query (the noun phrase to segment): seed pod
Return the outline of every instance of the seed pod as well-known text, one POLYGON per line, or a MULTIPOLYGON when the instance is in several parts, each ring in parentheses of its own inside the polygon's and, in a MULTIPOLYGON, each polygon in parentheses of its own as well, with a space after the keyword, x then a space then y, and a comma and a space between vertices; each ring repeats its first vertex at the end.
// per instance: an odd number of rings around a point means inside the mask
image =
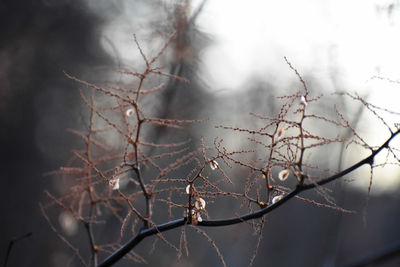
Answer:
POLYGON ((219 164, 214 160, 212 160, 209 165, 210 165, 211 170, 213 170, 217 169, 219 164))
POLYGON ((278 195, 274 197, 273 196, 272 203, 273 204, 274 204, 279 201, 283 198, 283 195, 278 195))
POLYGON ((111 186, 113 190, 118 190, 119 188, 119 178, 115 178, 117 179, 112 179, 109 181, 109 185, 111 186))
POLYGON ((284 169, 286 170, 283 170, 279 173, 278 177, 281 181, 285 181, 289 176, 290 172, 288 169, 284 169))
POLYGON ((206 203, 204 199, 200 198, 198 198, 195 203, 195 208, 198 210, 204 209, 206 205, 206 203))
POLYGON ((301 97, 300 101, 302 105, 307 106, 307 104, 306 100, 304 96, 301 96, 301 97))
POLYGON ((186 190, 186 194, 190 194, 190 189, 191 185, 190 184, 186 187, 185 192, 186 190))
POLYGON ((129 117, 133 116, 135 112, 134 109, 130 108, 131 109, 126 110, 126 116, 129 117))

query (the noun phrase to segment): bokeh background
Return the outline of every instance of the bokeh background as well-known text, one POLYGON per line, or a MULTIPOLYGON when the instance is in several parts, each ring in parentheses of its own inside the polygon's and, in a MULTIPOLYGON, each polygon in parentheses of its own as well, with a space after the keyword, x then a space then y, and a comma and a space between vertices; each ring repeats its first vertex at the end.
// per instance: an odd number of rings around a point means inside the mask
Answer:
MULTIPOLYGON (((187 133, 194 141, 205 135, 210 144, 215 136, 221 137, 233 147, 240 147, 242 141, 237 135, 218 131, 213 127, 220 124, 253 127, 249 113, 273 114, 280 108, 273 97, 298 90, 301 85, 282 57, 287 56, 303 76, 314 94, 323 93, 339 105, 363 137, 374 146, 388 138, 389 132, 358 105, 329 94, 339 91, 355 92, 373 103, 399 112, 400 84, 376 77, 399 80, 400 38, 400 7, 398 1, 260 1, 202 1, 86 0, 59 0, 19 1, 3 0, 0 4, 0 176, 2 180, 0 199, 2 215, 0 222, 0 258, 3 264, 10 239, 32 232, 32 236, 15 243, 7 266, 79 266, 69 250, 53 233, 40 212, 39 203, 47 202, 43 191, 62 192, 57 177, 48 173, 63 165, 71 155, 71 150, 79 140, 66 130, 85 128, 85 109, 80 99, 76 84, 66 78, 63 71, 93 82, 101 82, 120 79, 114 70, 121 68, 141 68, 140 55, 133 41, 133 32, 137 35, 147 55, 155 53, 172 29, 186 22, 186 29, 162 60, 166 69, 189 79, 191 84, 170 83, 154 109, 164 117, 210 118, 206 126, 194 128, 187 133)), ((335 266, 357 259, 400 240, 400 176, 398 168, 377 169, 367 208, 368 167, 330 186, 339 205, 357 213, 345 214, 294 200, 266 217, 263 239, 253 266, 335 266)), ((159 242, 159 247, 152 255, 148 255, 149 240, 137 249, 148 261, 150 266, 220 266, 217 256, 206 240, 189 234, 190 256, 177 261, 175 253, 159 242)), ((252 229, 244 224, 215 229, 205 229, 214 239, 229 266, 247 266, 256 242, 252 229)), ((317 155, 320 166, 337 170, 357 161, 360 156, 367 155, 365 151, 351 151, 341 154, 339 146, 317 155)), ((84 232, 79 225, 77 230, 64 232, 77 244, 87 242, 84 232)), ((400 256, 386 262, 380 266, 400 266, 400 256)), ((400 122, 395 116, 386 116, 389 125, 400 122)), ((321 112, 332 112, 332 107, 320 106, 321 112)), ((132 266, 124 260, 115 266, 132 266)), ((180 232, 175 230, 166 235, 172 237, 180 232)), ((303 196, 315 197, 311 192, 303 196)))

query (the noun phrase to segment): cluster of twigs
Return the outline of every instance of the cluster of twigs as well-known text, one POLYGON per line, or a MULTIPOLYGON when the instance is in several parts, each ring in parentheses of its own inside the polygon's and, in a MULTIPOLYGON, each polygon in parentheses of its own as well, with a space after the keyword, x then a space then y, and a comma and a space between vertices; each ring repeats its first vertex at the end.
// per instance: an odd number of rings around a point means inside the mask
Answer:
POLYGON ((162 128, 171 128, 178 131, 193 123, 205 123, 198 120, 180 120, 172 118, 156 118, 145 107, 146 100, 163 90, 163 84, 150 88, 146 88, 147 81, 156 75, 187 82, 185 78, 166 73, 155 65, 174 37, 174 32, 154 57, 148 60, 135 36, 135 41, 145 64, 145 70, 141 72, 121 70, 121 74, 137 78, 137 86, 133 89, 122 88, 113 86, 101 87, 65 73, 67 77, 87 88, 79 92, 89 111, 87 132, 71 131, 83 139, 85 146, 80 150, 73 150, 73 158, 58 172, 64 179, 67 191, 62 197, 46 192, 50 200, 42 209, 44 215, 60 238, 71 248, 84 266, 109 266, 123 258, 145 263, 146 259, 132 249, 145 238, 154 235, 177 252, 178 257, 189 254, 185 229, 192 229, 206 238, 218 255, 222 264, 226 265, 222 254, 214 241, 202 227, 223 226, 248 222, 258 234, 258 240, 250 264, 254 261, 262 237, 261 230, 264 225, 263 216, 293 198, 297 198, 315 205, 345 212, 352 212, 337 205, 325 185, 340 178, 366 164, 371 166, 371 183, 375 156, 383 150, 394 156, 397 165, 400 161, 395 149, 389 146, 390 141, 399 133, 398 129, 393 130, 378 113, 382 110, 357 96, 345 94, 355 101, 359 101, 388 127, 391 136, 378 147, 370 147, 350 124, 347 118, 335 107, 336 116, 332 119, 309 111, 309 107, 324 99, 322 95, 313 96, 302 77, 285 57, 286 62, 298 77, 302 88, 293 94, 276 97, 282 106, 276 116, 271 117, 260 114, 252 115, 263 124, 261 128, 251 129, 222 125, 216 127, 238 134, 244 134, 255 149, 230 150, 219 137, 214 140, 214 147, 208 147, 202 138, 200 148, 192 150, 190 141, 160 144, 148 139, 150 132, 162 128), (370 155, 344 170, 338 172, 323 170, 307 161, 310 152, 326 147, 333 143, 357 144, 371 151, 370 155), (84 225, 87 232, 91 251, 89 261, 57 230, 47 215, 47 210, 54 206, 71 213, 73 217, 84 225), (231 218, 217 219, 208 206, 218 206, 218 201, 225 197, 236 203, 241 203, 241 208, 232 211, 231 218), (119 222, 118 230, 111 228, 115 239, 101 244, 98 229, 115 219, 119 222), (181 236, 177 245, 166 238, 162 233, 182 226, 181 236), (337 135, 328 137, 318 134, 318 127, 329 125, 338 129, 337 135), (313 188, 322 198, 323 202, 301 197, 300 193, 313 188), (238 168, 247 172, 247 176, 244 180, 234 176, 238 168), (353 132, 353 138, 347 139, 342 137, 342 129, 353 132), (108 98, 107 106, 96 101, 99 96, 108 98), (99 253, 109 255, 99 264, 99 253), (118 144, 110 145, 107 138, 119 140, 118 144), (253 157, 257 153, 263 157, 253 157), (168 221, 163 224, 156 221, 168 221))

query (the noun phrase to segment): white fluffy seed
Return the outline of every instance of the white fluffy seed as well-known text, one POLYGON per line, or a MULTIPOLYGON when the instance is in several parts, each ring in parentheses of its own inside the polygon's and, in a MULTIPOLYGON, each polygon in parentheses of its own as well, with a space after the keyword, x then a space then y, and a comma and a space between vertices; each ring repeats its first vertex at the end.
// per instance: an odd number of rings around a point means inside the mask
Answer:
POLYGON ((210 166, 211 170, 214 170, 218 168, 218 163, 214 160, 213 160, 210 162, 210 166))
POLYGON ((301 100, 300 101, 302 105, 307 106, 307 104, 306 100, 304 96, 301 96, 301 100))
POLYGON ((190 186, 192 185, 188 185, 186 188, 186 194, 190 194, 190 186))
POLYGON ((200 198, 197 200, 196 200, 195 204, 195 208, 198 210, 204 209, 206 205, 206 203, 204 199, 200 198))
POLYGON ((274 204, 279 201, 283 198, 283 195, 280 195, 273 197, 272 202, 272 204, 274 204))
POLYGON ((113 190, 118 190, 119 188, 119 178, 115 178, 117 179, 111 179, 109 182, 109 183, 113 190))
POLYGON ((131 107, 130 109, 126 110, 126 116, 129 117, 130 117, 134 115, 134 111, 131 107))
POLYGON ((283 171, 279 172, 278 177, 281 181, 285 181, 289 176, 290 172, 288 169, 284 169, 286 170, 281 170, 283 171))

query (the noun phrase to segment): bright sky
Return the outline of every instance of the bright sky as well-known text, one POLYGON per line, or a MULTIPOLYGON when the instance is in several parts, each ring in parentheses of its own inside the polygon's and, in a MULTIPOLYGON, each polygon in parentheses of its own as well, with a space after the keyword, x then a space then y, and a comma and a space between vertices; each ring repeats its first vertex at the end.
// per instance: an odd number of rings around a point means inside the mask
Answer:
POLYGON ((205 65, 203 71, 211 77, 210 84, 218 88, 237 88, 253 75, 265 76, 266 73, 274 72, 279 77, 285 64, 282 57, 286 56, 302 72, 312 71, 317 78, 327 79, 332 71, 332 64, 337 64, 339 78, 344 80, 348 86, 365 87, 365 82, 374 75, 381 75, 395 79, 400 77, 400 24, 393 20, 397 14, 389 18, 386 12, 377 12, 378 5, 382 5, 384 1, 360 0, 347 1, 343 0, 325 1, 314 0, 278 1, 253 0, 248 1, 217 0, 219 1, 208 1, 200 20, 200 24, 204 31, 211 34, 216 39, 216 45, 207 50, 204 56, 205 65))
MULTIPOLYGON (((225 89, 238 90, 251 77, 265 77, 281 84, 293 78, 283 58, 285 55, 301 73, 312 72, 315 78, 324 83, 329 91, 333 91, 331 76, 334 73, 344 89, 363 95, 369 93, 369 100, 377 105, 400 112, 400 85, 377 80, 369 80, 374 76, 388 77, 393 80, 400 80, 400 21, 395 18, 400 17, 400 12, 396 11, 389 17, 387 11, 377 12, 379 8, 390 2, 367 0, 348 1, 340 0, 318 1, 320 0, 274 1, 256 0, 246 1, 218 0, 208 2, 200 20, 200 27, 216 40, 215 45, 208 49, 204 55, 203 71, 208 82, 214 89, 225 89)), ((399 168, 386 167, 375 172, 385 179, 375 179, 373 186, 375 193, 395 189, 394 184, 400 185, 399 168)), ((387 131, 382 127, 371 127, 369 123, 364 133, 371 142, 380 143, 387 135, 387 131)), ((368 167, 360 172, 367 178, 354 184, 364 189, 368 187, 368 167)), ((391 125, 397 121, 389 119, 391 125)))
MULTIPOLYGON (((311 73, 323 84, 328 92, 333 92, 332 75, 336 77, 343 89, 363 95, 369 92, 369 100, 377 105, 400 112, 400 85, 378 80, 369 80, 374 76, 388 77, 393 80, 400 80, 400 10, 395 10, 390 17, 387 11, 377 11, 381 7, 387 6, 394 1, 354 0, 350 1, 342 0, 290 0, 278 1, 256 0, 245 1, 241 0, 209 0, 198 19, 200 29, 211 36, 213 43, 201 56, 203 77, 213 91, 220 92, 230 92, 241 89, 246 82, 253 77, 269 79, 273 79, 273 83, 285 85, 293 80, 293 74, 284 61, 284 55, 302 73, 311 73)), ((132 55, 132 22, 126 21, 128 16, 118 18, 115 22, 120 26, 110 25, 105 31, 105 35, 114 42, 119 53, 129 61, 139 55, 132 55)), ((393 183, 400 184, 399 173, 389 168, 384 175, 388 177, 377 186, 383 190, 393 187, 393 183)), ((368 137, 379 143, 382 139, 383 132, 366 127, 368 137)), ((388 119, 391 124, 398 121, 388 119)), ((109 45, 105 44, 106 48, 110 49, 109 45)), ((196 6, 197 0, 192 6, 196 6)))

